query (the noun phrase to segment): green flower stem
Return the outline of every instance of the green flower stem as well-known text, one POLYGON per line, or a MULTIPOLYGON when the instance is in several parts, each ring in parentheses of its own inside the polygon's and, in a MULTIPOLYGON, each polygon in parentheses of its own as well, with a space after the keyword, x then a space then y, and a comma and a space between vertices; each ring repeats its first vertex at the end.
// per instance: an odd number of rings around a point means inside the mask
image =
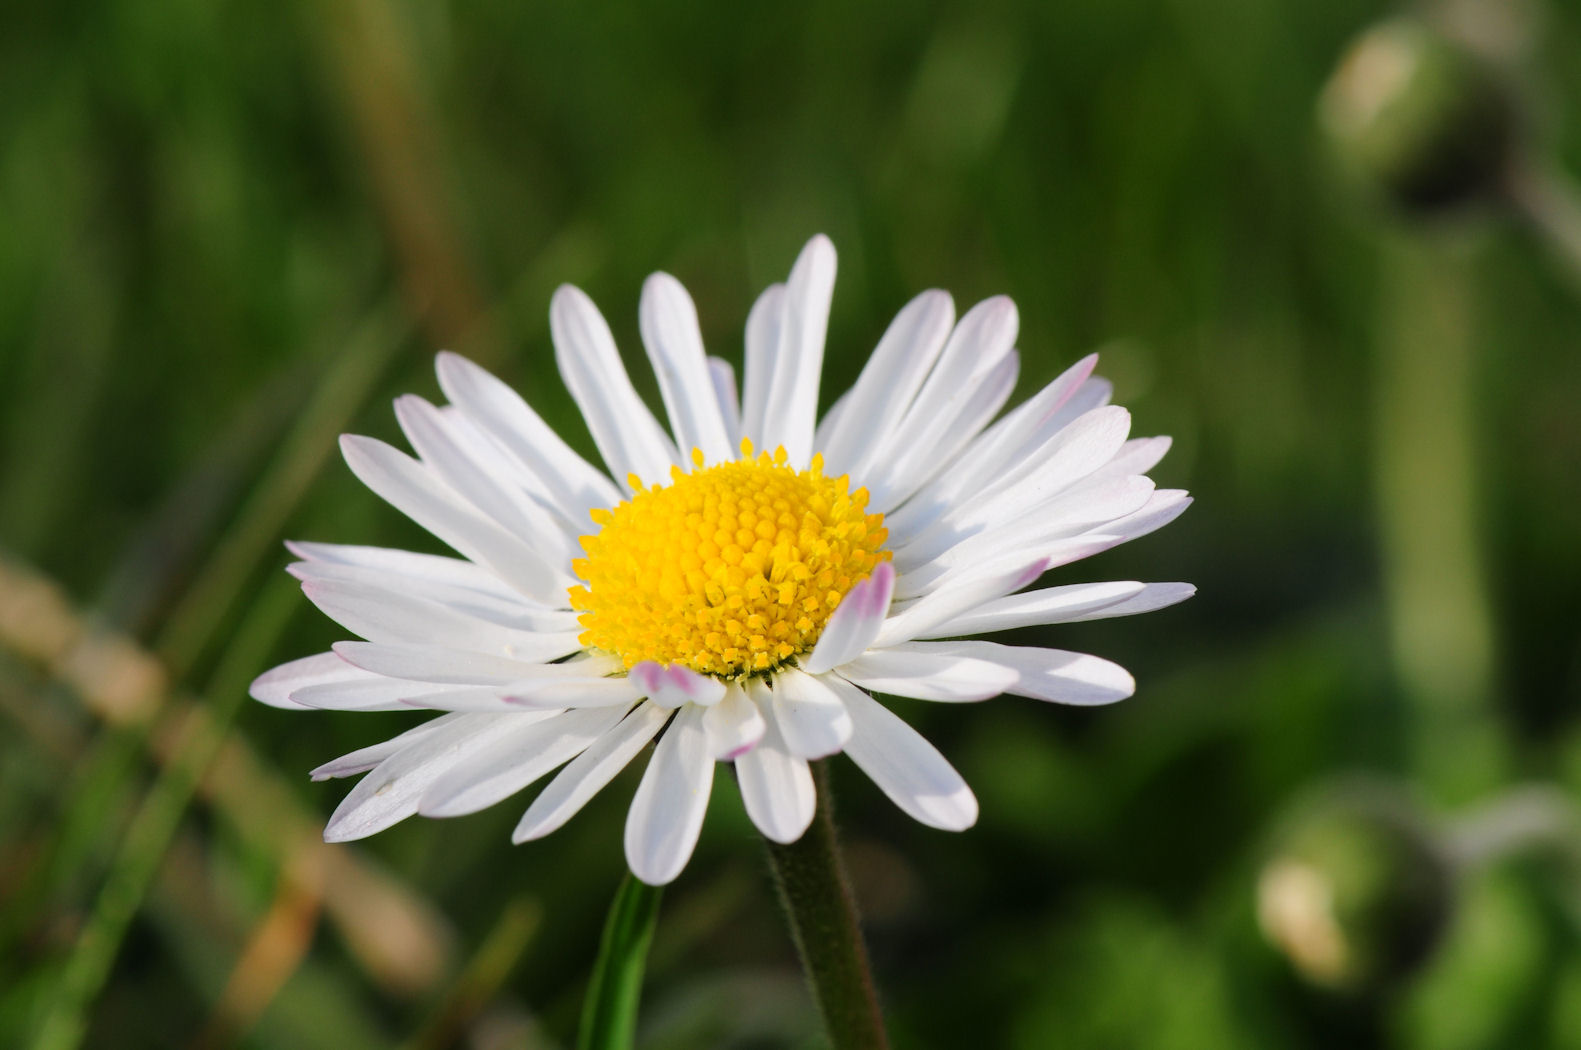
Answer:
POLYGON ((790 922, 792 935, 834 1050, 883 1050, 889 1046, 860 928, 856 904, 838 850, 825 762, 814 763, 818 806, 812 824, 799 840, 787 845, 770 842, 768 850, 779 895, 790 922))
POLYGON ((662 889, 645 884, 628 872, 617 891, 608 916, 585 1002, 576 1050, 628 1050, 633 1046, 638 1008, 647 953, 656 926, 662 889))

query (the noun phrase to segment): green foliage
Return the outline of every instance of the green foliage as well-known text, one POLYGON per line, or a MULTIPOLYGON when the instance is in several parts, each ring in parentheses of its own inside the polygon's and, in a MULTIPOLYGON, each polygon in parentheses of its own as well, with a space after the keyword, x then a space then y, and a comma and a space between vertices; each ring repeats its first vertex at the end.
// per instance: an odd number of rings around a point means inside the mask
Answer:
MULTIPOLYGON (((979 790, 982 820, 960 837, 915 826, 839 757, 830 768, 884 1007, 899 1047, 1562 1049, 1581 1040, 1574 872, 1471 872, 1441 946, 1408 988, 1345 998, 1304 984, 1263 941, 1254 915, 1258 871, 1293 798, 1355 769, 1400 783, 1440 819, 1504 785, 1541 780, 1581 788, 1581 354, 1581 299, 1530 232, 1489 213, 1449 226, 1406 229, 1346 191, 1317 129, 1316 101, 1347 41, 1388 11, 1357 0, 1120 0, 976 5, 516 3, 23 2, 0 35, 0 719, 0 1046, 26 1046, 54 1008, 106 886, 118 894, 104 980, 67 1018, 91 1047, 571 1046, 596 952, 635 768, 549 839, 514 848, 515 802, 457 821, 413 820, 354 847, 309 848, 346 785, 308 783, 306 769, 412 724, 408 716, 286 713, 241 700, 241 650, 263 665, 323 649, 341 633, 301 600, 284 623, 236 641, 283 580, 283 536, 435 549, 434 541, 359 487, 333 454, 336 430, 396 436, 388 398, 405 390, 435 396, 432 352, 454 347, 497 369, 583 452, 593 447, 555 373, 545 314, 555 285, 577 282, 605 309, 641 392, 658 403, 636 336, 640 281, 662 267, 693 290, 709 349, 737 362, 750 301, 820 229, 841 251, 823 403, 848 385, 895 310, 922 288, 949 288, 960 307, 1005 292, 1021 307, 1022 396, 1093 348, 1141 433, 1175 436, 1159 482, 1193 489, 1198 504, 1169 530, 1059 572, 1060 580, 1192 580, 1197 599, 1147 617, 1020 632, 1012 640, 1099 653, 1134 671, 1139 694, 1116 708, 1076 711, 1009 697, 970 709, 896 701, 979 790), (55 583, 69 608, 179 672, 155 722, 108 725, 83 699, 124 665, 51 660, 19 643, 55 622, 8 573, 24 564, 55 583), (161 780, 182 714, 240 707, 206 778, 161 780), (542 909, 530 931, 490 940, 514 907, 542 909)), ((723 770, 696 858, 668 894, 649 960, 639 1046, 813 1047, 816 1025, 754 836, 723 770)), ((1581 15, 1556 4, 1508 54, 1554 121, 1543 149, 1581 166, 1581 15)))

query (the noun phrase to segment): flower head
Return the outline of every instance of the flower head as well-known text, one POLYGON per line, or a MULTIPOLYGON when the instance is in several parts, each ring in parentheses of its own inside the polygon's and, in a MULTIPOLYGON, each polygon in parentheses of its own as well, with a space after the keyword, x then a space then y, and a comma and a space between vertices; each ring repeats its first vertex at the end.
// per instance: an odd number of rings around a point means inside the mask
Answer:
POLYGON ((1027 589, 1046 572, 1149 532, 1175 518, 1190 500, 1145 477, 1168 448, 1167 438, 1128 439, 1129 419, 1087 357, 997 421, 1018 375, 1016 308, 1007 298, 988 299, 957 321, 948 295, 928 291, 901 310, 853 386, 820 421, 815 411, 836 256, 823 236, 804 249, 786 283, 766 290, 747 319, 744 388, 738 398, 732 366, 705 354, 693 304, 677 280, 657 273, 644 285, 639 323, 670 422, 667 433, 632 388, 605 320, 582 292, 563 286, 552 300, 551 324, 560 370, 609 472, 584 461, 504 383, 457 355, 440 354, 437 373, 449 406, 403 396, 395 410, 417 459, 370 438, 344 437, 346 462, 369 487, 457 551, 459 558, 366 547, 290 543, 305 594, 359 639, 262 674, 251 693, 276 707, 445 712, 413 729, 315 769, 315 779, 367 773, 329 820, 327 840, 360 839, 411 815, 454 816, 489 807, 559 769, 528 808, 513 837, 519 842, 552 832, 658 737, 627 819, 625 846, 632 872, 652 884, 674 879, 695 847, 718 761, 733 761, 748 816, 769 839, 793 842, 809 825, 816 801, 809 761, 843 751, 904 811, 927 825, 961 831, 978 816, 974 795, 941 754, 871 693, 959 703, 1009 693, 1062 703, 1103 704, 1130 696, 1135 684, 1120 666, 1086 654, 960 639, 1008 629, 1145 612, 1189 597, 1188 584, 1096 583, 1027 589))

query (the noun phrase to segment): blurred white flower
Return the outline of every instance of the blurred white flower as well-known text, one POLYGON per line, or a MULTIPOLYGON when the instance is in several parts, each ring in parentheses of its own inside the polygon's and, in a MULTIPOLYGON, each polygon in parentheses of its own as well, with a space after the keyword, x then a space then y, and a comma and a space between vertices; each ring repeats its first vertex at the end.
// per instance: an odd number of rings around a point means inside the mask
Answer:
POLYGON ((657 273, 643 287, 639 324, 671 424, 667 433, 633 389, 604 318, 579 289, 560 287, 550 311, 559 368, 609 471, 585 462, 500 380, 453 353, 437 358, 444 408, 406 395, 395 410, 418 459, 368 437, 345 436, 342 452, 361 481, 461 554, 456 558, 369 547, 294 542, 292 570, 315 605, 361 639, 275 668, 253 683, 253 697, 279 707, 367 711, 421 708, 447 712, 401 735, 320 766, 315 779, 367 773, 330 818, 326 840, 363 838, 415 813, 452 817, 489 807, 563 766, 527 809, 513 839, 531 840, 558 828, 658 736, 626 822, 625 855, 638 878, 661 885, 681 872, 698 838, 718 761, 734 762, 747 814, 769 839, 795 841, 815 814, 811 760, 843 751, 906 813, 930 826, 959 831, 976 822, 977 800, 936 749, 870 693, 961 703, 1009 693, 1062 703, 1105 704, 1131 695, 1135 682, 1122 667, 1090 655, 956 638, 1019 627, 1125 615, 1167 606, 1194 592, 1186 583, 1095 582, 1023 591, 1045 572, 1157 529, 1188 506, 1184 491, 1158 490, 1146 475, 1168 448, 1168 438, 1128 439, 1129 419, 1087 357, 991 426, 1018 378, 1017 311, 1008 298, 987 299, 956 322, 949 295, 922 293, 896 316, 855 384, 819 422, 815 416, 836 252, 822 235, 808 243, 786 281, 761 295, 747 320, 743 394, 728 363, 705 355, 693 302, 675 278, 657 273))

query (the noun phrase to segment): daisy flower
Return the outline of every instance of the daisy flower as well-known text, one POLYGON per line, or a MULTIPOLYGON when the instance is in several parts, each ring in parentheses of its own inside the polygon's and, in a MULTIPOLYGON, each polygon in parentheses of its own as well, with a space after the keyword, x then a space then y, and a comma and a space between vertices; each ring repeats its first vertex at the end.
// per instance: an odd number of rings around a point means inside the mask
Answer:
POLYGON ((900 310, 851 388, 818 420, 819 383, 836 263, 832 243, 819 235, 804 248, 785 283, 765 290, 747 318, 742 393, 727 362, 705 354, 693 301, 674 277, 656 273, 643 285, 639 326, 671 426, 664 428, 633 388, 604 317, 578 288, 560 287, 549 315, 559 369, 608 470, 586 462, 502 381, 454 353, 437 357, 445 407, 408 394, 394 408, 416 459, 374 438, 345 435, 341 448, 352 471, 377 494, 431 532, 461 557, 318 543, 289 543, 305 595, 358 639, 270 670, 253 683, 252 696, 272 706, 357 711, 424 709, 444 712, 406 732, 318 767, 314 779, 365 774, 328 821, 327 841, 358 840, 414 814, 457 817, 497 803, 559 769, 524 812, 513 841, 536 839, 559 827, 657 738, 625 822, 625 852, 633 873, 663 885, 681 872, 698 839, 718 762, 732 762, 747 814, 768 839, 794 842, 810 824, 817 800, 809 761, 843 751, 905 813, 934 828, 965 830, 979 813, 972 791, 943 755, 873 694, 947 702, 976 702, 1006 693, 1066 704, 1105 704, 1131 695, 1135 682, 1121 666, 1089 655, 963 637, 1149 611, 1189 597, 1189 584, 1083 583, 1027 589, 1047 572, 1161 527, 1189 504, 1184 491, 1158 490, 1146 475, 1168 448, 1168 438, 1128 439, 1129 417, 1086 357, 1008 414, 999 415, 1018 379, 1017 310, 1008 298, 987 299, 957 320, 950 295, 929 290, 900 310))

